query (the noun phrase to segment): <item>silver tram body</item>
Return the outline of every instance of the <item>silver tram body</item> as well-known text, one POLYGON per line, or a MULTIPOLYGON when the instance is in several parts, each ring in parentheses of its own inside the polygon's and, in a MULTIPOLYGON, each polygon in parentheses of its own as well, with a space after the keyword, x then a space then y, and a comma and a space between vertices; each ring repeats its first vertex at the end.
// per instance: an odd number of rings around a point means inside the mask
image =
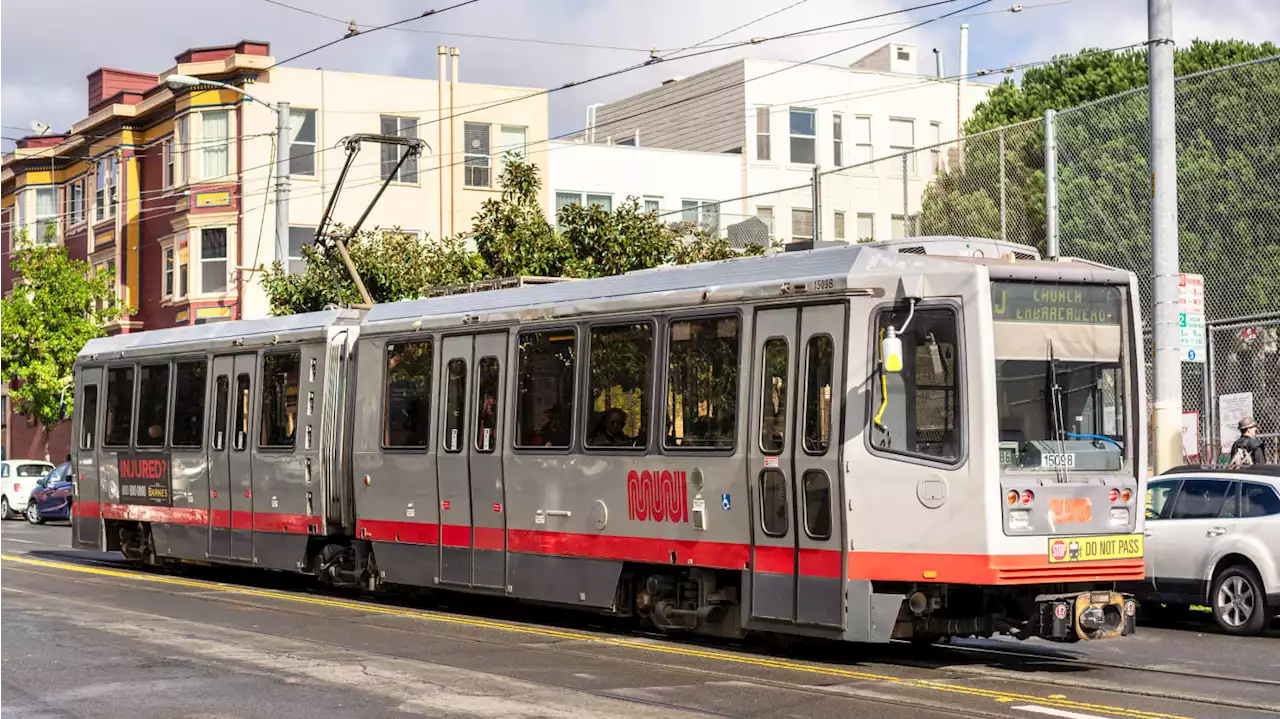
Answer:
POLYGON ((367 312, 344 310, 128 334, 93 340, 82 350, 76 367, 74 543, 150 562, 195 561, 313 573, 326 582, 375 588, 382 583, 496 595, 648 618, 658 627, 732 636, 755 630, 864 641, 1004 632, 1070 640, 1131 632, 1133 601, 1112 591, 1115 582, 1142 579, 1140 496, 1147 469, 1132 275, 1082 263, 939 257, 847 246, 631 273, 627 275, 383 304, 367 312), (898 375, 881 371, 886 329, 903 341, 908 366, 898 375), (1031 322, 997 322, 1012 297, 1031 322), (998 359, 1006 340, 1014 359, 998 359))

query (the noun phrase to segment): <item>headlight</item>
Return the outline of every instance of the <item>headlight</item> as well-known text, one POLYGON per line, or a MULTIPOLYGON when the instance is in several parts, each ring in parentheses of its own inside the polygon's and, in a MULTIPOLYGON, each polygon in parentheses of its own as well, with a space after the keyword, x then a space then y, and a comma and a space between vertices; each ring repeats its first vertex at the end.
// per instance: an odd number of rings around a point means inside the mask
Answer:
POLYGON ((1009 512, 1008 520, 1010 530, 1027 529, 1031 529, 1030 514, 1029 510, 1014 510, 1009 512))
POLYGON ((1109 524, 1113 526, 1126 526, 1129 522, 1129 508, 1111 508, 1109 514, 1109 524))

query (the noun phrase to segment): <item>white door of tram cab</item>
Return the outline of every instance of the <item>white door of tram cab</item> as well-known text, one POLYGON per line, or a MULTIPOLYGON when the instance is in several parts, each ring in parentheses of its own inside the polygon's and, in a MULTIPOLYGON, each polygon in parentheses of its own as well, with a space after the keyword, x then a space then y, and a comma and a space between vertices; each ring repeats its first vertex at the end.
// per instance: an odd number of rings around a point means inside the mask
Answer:
POLYGON ((824 304, 805 307, 757 310, 752 352, 753 364, 748 449, 751 478, 753 555, 751 565, 751 618, 830 627, 844 627, 845 561, 839 446, 847 313, 844 304, 824 304))

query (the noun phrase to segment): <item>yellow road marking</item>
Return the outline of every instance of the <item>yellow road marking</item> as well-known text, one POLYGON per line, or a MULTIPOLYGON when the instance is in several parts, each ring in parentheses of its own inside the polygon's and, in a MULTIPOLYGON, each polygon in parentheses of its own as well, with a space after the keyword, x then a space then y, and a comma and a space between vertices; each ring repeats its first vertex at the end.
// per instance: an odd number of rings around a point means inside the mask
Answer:
POLYGON ((1063 695, 1035 696, 997 690, 958 686, 932 680, 901 677, 688 647, 593 635, 584 633, 444 614, 428 610, 406 609, 367 603, 266 590, 215 582, 41 560, 0 552, 3 561, 87 574, 216 591, 289 602, 410 618, 428 621, 530 635, 594 643, 637 650, 818 675, 890 683, 903 686, 992 699, 997 702, 1026 701, 1068 709, 1084 709, 1137 719, 1191 719, 1183 716, 1069 700, 1063 695))

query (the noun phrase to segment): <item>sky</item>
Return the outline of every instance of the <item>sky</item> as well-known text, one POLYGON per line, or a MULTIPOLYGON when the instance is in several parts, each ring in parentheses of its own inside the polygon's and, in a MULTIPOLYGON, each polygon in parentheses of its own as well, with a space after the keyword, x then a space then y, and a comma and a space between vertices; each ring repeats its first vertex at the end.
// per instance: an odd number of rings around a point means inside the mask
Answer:
MULTIPOLYGON (((928 4, 936 0, 479 0, 472 4, 408 23, 401 29, 362 34, 289 64, 300 67, 434 78, 437 44, 461 48, 460 80, 547 89, 645 61, 653 48, 662 56, 724 35, 707 45, 805 30, 928 4)), ((232 44, 242 39, 268 41, 278 61, 345 35, 347 20, 370 27, 450 5, 458 0, 283 0, 299 8, 343 21, 327 19, 262 0, 222 0, 214 4, 169 0, 5 0, 0 16, 0 115, 6 152, 38 120, 62 132, 87 114, 87 75, 100 66, 157 73, 174 66, 174 56, 190 47, 232 44)), ((583 126, 587 104, 612 101, 648 89, 673 76, 686 76, 744 56, 799 61, 840 50, 823 63, 849 64, 887 41, 917 44, 923 73, 933 73, 933 48, 943 51, 947 74, 957 72, 960 23, 970 25, 970 71, 1036 61, 1088 47, 1115 47, 1144 41, 1147 33, 1145 0, 1022 0, 1022 12, 1010 12, 1010 0, 993 0, 955 16, 912 29, 911 25, 971 6, 980 0, 958 0, 847 25, 823 34, 719 51, 687 60, 673 60, 551 94, 551 133, 567 133, 583 126)), ((1175 0, 1174 39, 1181 45, 1199 39, 1280 40, 1280 0, 1175 0)))

